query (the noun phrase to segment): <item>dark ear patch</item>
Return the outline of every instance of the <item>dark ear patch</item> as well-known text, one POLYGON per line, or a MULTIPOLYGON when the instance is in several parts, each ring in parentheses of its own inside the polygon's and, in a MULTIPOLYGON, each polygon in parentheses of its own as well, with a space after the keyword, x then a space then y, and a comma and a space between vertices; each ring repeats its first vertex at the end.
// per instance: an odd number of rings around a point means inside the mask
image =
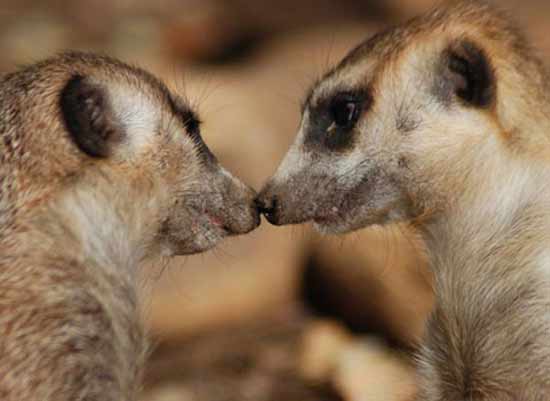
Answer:
POLYGON ((493 69, 484 51, 471 42, 467 41, 463 41, 453 45, 447 50, 445 55, 446 71, 445 78, 448 82, 447 87, 451 87, 457 97, 469 105, 482 108, 489 107, 494 101, 496 94, 495 78, 493 69))
POLYGON ((77 75, 69 80, 61 93, 60 106, 65 125, 72 140, 83 152, 92 157, 104 158, 110 155, 112 146, 122 137, 120 125, 116 123, 104 89, 87 81, 83 76, 77 75))

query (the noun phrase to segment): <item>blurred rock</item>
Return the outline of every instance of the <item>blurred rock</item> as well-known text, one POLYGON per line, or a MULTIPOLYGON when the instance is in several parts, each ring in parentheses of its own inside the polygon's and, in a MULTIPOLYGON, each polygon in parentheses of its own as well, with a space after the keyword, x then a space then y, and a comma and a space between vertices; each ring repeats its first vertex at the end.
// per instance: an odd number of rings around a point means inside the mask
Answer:
POLYGON ((333 378, 333 385, 346 401, 413 401, 416 391, 414 367, 404 359, 391 351, 383 344, 373 340, 356 340, 340 352, 333 378))
POLYGON ((347 401, 412 401, 416 389, 414 369, 409 361, 388 348, 386 344, 372 338, 368 339, 354 337, 340 325, 333 321, 315 321, 306 326, 303 337, 300 361, 300 374, 307 380, 317 383, 329 384, 347 401))
POLYGON ((341 325, 329 320, 322 320, 312 323, 307 329, 303 337, 301 353, 299 361, 299 367, 301 375, 307 380, 313 382, 329 382, 337 369, 338 361, 342 351, 353 341, 353 337, 341 325))
POLYGON ((144 393, 142 401, 168 400, 173 401, 240 401, 244 400, 265 401, 343 401, 330 385, 311 382, 302 378, 299 373, 298 362, 304 329, 308 326, 309 318, 294 305, 289 305, 284 314, 236 326, 229 326, 222 330, 212 331, 186 340, 179 343, 165 344, 158 348, 151 360, 144 393))

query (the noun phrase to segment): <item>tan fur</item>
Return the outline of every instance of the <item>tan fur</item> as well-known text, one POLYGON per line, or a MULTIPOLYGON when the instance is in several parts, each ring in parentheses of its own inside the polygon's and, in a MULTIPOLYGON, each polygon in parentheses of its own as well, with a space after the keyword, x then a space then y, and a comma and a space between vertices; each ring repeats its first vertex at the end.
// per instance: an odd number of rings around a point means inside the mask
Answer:
POLYGON ((414 223, 426 241, 435 277, 436 304, 419 357, 420 389, 417 401, 540 401, 550 399, 550 172, 550 87, 547 73, 509 17, 482 1, 454 1, 410 22, 380 34, 362 44, 316 84, 306 102, 302 125, 297 141, 259 197, 269 218, 278 225, 312 220, 322 232, 341 233, 376 224, 405 220, 414 223), (467 104, 453 92, 445 54, 466 41, 481 49, 490 66, 495 88, 490 104, 482 106, 467 104), (312 138, 323 138, 320 125, 331 116, 321 106, 341 91, 368 90, 373 100, 357 121, 345 148, 339 152, 325 150, 318 139, 311 145, 312 138), (301 190, 301 197, 291 195, 301 190))
POLYGON ((213 246, 226 235, 249 231, 257 225, 258 216, 252 203, 254 192, 229 174, 213 159, 201 158, 197 143, 191 140, 184 121, 178 120, 170 104, 186 109, 185 102, 169 92, 162 83, 144 71, 105 57, 79 53, 68 53, 5 76, 0 83, 0 397, 4 401, 49 401, 136 400, 142 368, 147 351, 147 341, 140 317, 139 268, 141 262, 156 255, 199 252, 213 246), (61 119, 59 101, 61 88, 74 73, 88 77, 103 86, 124 128, 125 138, 107 158, 93 158, 83 153, 70 139, 61 119))

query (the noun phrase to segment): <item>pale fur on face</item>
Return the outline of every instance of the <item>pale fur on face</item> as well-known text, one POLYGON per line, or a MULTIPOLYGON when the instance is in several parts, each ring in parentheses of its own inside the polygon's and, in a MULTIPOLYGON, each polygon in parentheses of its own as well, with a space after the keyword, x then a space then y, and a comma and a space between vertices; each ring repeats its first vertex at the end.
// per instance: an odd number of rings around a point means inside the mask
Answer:
MULTIPOLYGON (((300 129, 294 143, 264 190, 265 196, 277 198, 279 223, 297 223, 313 220, 320 231, 337 233, 355 230, 373 224, 384 224, 405 219, 410 220, 423 219, 445 209, 456 193, 447 189, 465 185, 463 180, 473 173, 486 174, 483 156, 478 150, 491 145, 494 152, 505 151, 512 141, 516 149, 540 153, 541 135, 517 136, 527 119, 517 114, 517 103, 530 112, 543 131, 547 120, 534 104, 545 95, 538 86, 543 80, 537 61, 530 56, 520 60, 509 60, 509 49, 521 45, 521 39, 509 39, 499 47, 494 44, 496 34, 483 32, 484 26, 476 25, 481 21, 491 20, 495 29, 510 29, 507 22, 487 11, 487 6, 472 6, 468 3, 455 6, 455 11, 435 11, 432 15, 379 35, 361 45, 315 85, 305 105, 300 129), (471 107, 452 97, 444 68, 446 50, 460 41, 477 43, 491 62, 497 86, 495 103, 488 108, 471 107), (315 130, 316 118, 312 111, 338 94, 352 91, 368 91, 373 100, 368 109, 363 111, 350 136, 352 142, 346 150, 337 152, 308 143, 307 137, 315 130), (528 81, 517 73, 519 68, 530 73, 528 81), (457 19, 455 24, 441 22, 449 18, 457 19), (500 61, 508 63, 509 67, 496 67, 500 61), (440 167, 452 164, 452 169, 440 167)), ((514 31, 508 38, 516 38, 514 31)))

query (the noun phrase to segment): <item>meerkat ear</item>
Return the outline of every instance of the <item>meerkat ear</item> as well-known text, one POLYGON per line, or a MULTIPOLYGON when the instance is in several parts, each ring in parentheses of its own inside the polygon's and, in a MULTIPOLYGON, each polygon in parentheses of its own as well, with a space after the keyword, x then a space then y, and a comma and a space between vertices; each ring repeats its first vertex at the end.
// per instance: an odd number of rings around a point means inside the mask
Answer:
POLYGON ((83 76, 75 75, 68 81, 61 93, 60 106, 65 125, 71 138, 81 151, 94 158, 104 158, 110 155, 113 145, 121 139, 123 135, 121 124, 118 123, 109 101, 106 91, 98 85, 91 82, 83 76))
POLYGON ((447 70, 446 77, 456 96, 471 106, 480 107, 487 107, 492 104, 495 96, 495 79, 492 67, 484 51, 469 41, 462 41, 449 47, 445 55, 447 70))

